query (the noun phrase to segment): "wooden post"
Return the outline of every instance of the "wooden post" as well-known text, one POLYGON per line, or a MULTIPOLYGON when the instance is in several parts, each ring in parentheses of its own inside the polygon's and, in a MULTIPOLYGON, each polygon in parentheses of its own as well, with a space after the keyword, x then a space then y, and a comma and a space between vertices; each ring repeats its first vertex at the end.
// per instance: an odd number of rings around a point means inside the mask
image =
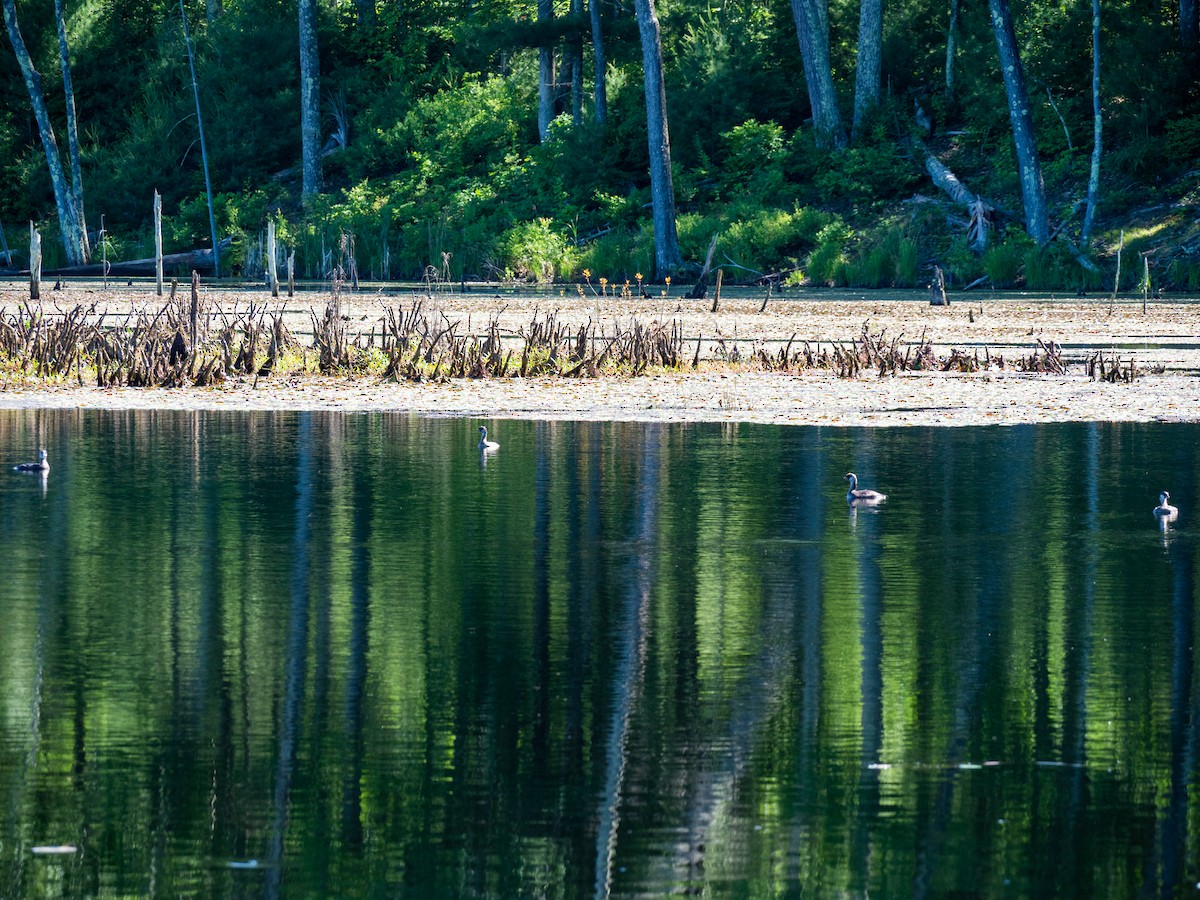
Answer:
POLYGON ((937 306, 950 305, 949 299, 946 293, 944 277, 944 274, 940 267, 935 265, 933 272, 933 278, 930 287, 930 304, 937 306))
POLYGON ((723 281, 723 269, 718 268, 716 275, 716 281, 714 295, 714 299, 711 311, 715 313, 718 309, 721 293, 721 289, 723 281))
POLYGON ((199 284, 199 276, 197 271, 193 269, 191 284, 191 301, 190 316, 191 346, 194 356, 197 345, 199 317, 199 296, 198 292, 199 284))
POLYGON ((295 250, 292 249, 287 258, 288 297, 294 297, 295 291, 294 264, 295 264, 295 250))
POLYGON ((277 298, 279 294, 279 289, 277 269, 276 230, 274 221, 269 219, 267 225, 267 246, 269 285, 272 297, 277 298))
POLYGON ((1148 295, 1150 282, 1148 263, 1148 253, 1143 251, 1142 255, 1143 263, 1143 278, 1142 282, 1143 292, 1143 315, 1145 316, 1147 312, 1148 295))
POLYGON ((765 312, 768 304, 771 298, 773 282, 767 280, 767 289, 766 294, 760 309, 760 314, 765 312))
POLYGON ((41 247, 41 237, 40 233, 31 220, 30 225, 30 243, 29 264, 30 276, 30 300, 40 300, 40 287, 42 260, 41 247))
POLYGON ((163 293, 163 253, 162 230, 162 205, 160 193, 154 190, 153 208, 155 239, 156 281, 156 293, 160 298, 163 293))
POLYGON ((107 280, 108 270, 106 233, 103 213, 101 216, 101 228, 98 236, 101 244, 102 258, 103 287, 107 290, 107 280))

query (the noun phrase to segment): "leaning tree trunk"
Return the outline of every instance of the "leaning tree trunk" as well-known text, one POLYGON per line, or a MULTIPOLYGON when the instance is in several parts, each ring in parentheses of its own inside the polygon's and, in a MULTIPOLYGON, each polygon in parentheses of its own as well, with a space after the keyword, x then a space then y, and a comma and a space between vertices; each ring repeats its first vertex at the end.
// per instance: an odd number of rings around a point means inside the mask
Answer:
POLYGON ((830 57, 827 0, 790 0, 797 31, 818 146, 840 149, 847 143, 832 79, 830 57))
MULTIPOLYGON (((554 117, 555 85, 555 54, 554 47, 550 45, 542 45, 539 49, 538 127, 540 140, 544 142, 548 136, 551 123, 554 117)), ((537 19, 540 24, 547 25, 553 20, 553 0, 537 0, 537 19)))
POLYGON ((309 199, 321 191, 320 133, 320 81, 318 48, 316 28, 316 0, 298 0, 299 24, 299 46, 301 89, 302 167, 302 199, 309 199))
POLYGON ((64 172, 41 84, 41 76, 34 66, 19 29, 14 0, 1 0, 6 28, 26 86, 44 150, 54 193, 61 236, 68 265, 77 265, 83 263, 82 250, 83 243, 80 233, 80 225, 70 186, 64 172))
POLYGON ((649 160, 654 229, 656 278, 668 276, 682 265, 682 261, 677 238, 664 79, 659 23, 652 0, 634 0, 642 48, 647 119, 649 160))
POLYGON ((55 10, 60 56, 60 61, 64 86, 69 156, 70 161, 72 190, 79 227, 82 261, 87 262, 90 256, 90 248, 84 211, 84 196, 82 184, 81 163, 75 102, 66 32, 63 0, 55 0, 55 10))
POLYGON ((598 125, 607 124, 606 61, 602 29, 601 12, 599 0, 589 0, 589 12, 591 24, 594 64, 594 110, 595 120, 598 125))
POLYGON ((1102 115, 1100 67, 1100 0, 1092 0, 1092 30, 1093 52, 1092 91, 1094 125, 1094 136, 1085 212, 1080 239, 1081 246, 1085 251, 1089 244, 1098 198, 1100 167, 1102 151, 1102 115))
POLYGON ((881 91, 882 0, 861 0, 856 71, 856 81, 852 128, 852 137, 855 141, 861 137, 861 129, 869 112, 880 104, 881 91))
POLYGON ((1029 102, 1009 4, 1008 0, 988 0, 1005 86, 1019 172, 1028 235, 1040 246, 1045 245, 1050 237, 1043 179, 1041 173, 1029 102))

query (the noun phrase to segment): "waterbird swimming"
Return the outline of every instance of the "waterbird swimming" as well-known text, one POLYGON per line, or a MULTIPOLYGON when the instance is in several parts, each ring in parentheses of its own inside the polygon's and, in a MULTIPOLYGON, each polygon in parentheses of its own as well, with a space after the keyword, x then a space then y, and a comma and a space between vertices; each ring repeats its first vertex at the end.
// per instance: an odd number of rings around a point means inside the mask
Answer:
POLYGON ((14 471, 33 472, 45 472, 49 470, 50 466, 48 462, 46 449, 42 449, 39 453, 39 460, 36 462, 24 463, 14 466, 14 471))
POLYGON ((478 448, 482 451, 491 451, 499 449, 499 443, 487 440, 487 429, 484 425, 479 427, 480 437, 478 448))
POLYGON ((845 480, 849 482, 849 489, 847 495, 847 499, 849 503, 870 504, 878 503, 887 499, 886 495, 873 490, 865 489, 859 489, 857 476, 851 471, 844 476, 845 480))
POLYGON ((1174 520, 1178 514, 1178 508, 1169 504, 1170 494, 1166 491, 1161 491, 1159 498, 1159 505, 1154 508, 1153 512, 1156 517, 1164 517, 1168 520, 1174 520))

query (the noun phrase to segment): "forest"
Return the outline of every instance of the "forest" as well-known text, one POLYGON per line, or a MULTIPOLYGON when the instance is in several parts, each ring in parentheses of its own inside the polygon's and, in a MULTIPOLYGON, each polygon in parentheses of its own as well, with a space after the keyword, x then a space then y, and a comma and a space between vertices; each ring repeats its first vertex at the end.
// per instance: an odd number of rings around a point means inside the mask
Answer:
POLYGON ((25 267, 30 221, 41 228, 46 268, 152 255, 152 194, 161 192, 167 253, 221 244, 220 275, 253 278, 263 269, 263 233, 269 220, 305 278, 323 278, 350 258, 363 280, 562 282, 694 280, 707 259, 731 281, 792 286, 920 287, 938 265, 950 285, 1051 291, 1200 290, 1200 73, 1196 0, 1057 2, 1046 0, 790 0, 592 0, 404 0, 205 0, 2 0, 6 37, 0 48, 0 216, 9 268, 25 267))

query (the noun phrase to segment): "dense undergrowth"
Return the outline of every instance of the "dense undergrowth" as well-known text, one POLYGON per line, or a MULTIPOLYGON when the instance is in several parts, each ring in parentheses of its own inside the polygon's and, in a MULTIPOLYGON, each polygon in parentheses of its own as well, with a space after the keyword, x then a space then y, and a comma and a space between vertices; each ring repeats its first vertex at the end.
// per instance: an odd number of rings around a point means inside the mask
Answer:
MULTIPOLYGON (((1200 291, 1200 92, 1195 71, 1172 47, 1172 22, 1149 9, 1114 7, 1106 21, 1105 146, 1099 225, 1087 254, 1100 268, 1089 272, 1064 240, 1038 248, 1024 236, 1012 142, 986 9, 963 9, 957 93, 949 100, 939 84, 944 58, 940 3, 889 8, 883 56, 888 98, 846 150, 824 150, 814 141, 788 4, 699 6, 683 2, 662 7, 679 241, 690 271, 674 273, 681 285, 699 268, 715 235, 714 263, 729 281, 874 288, 925 286, 936 264, 954 287, 986 277, 993 287, 1038 290, 1112 290, 1119 247, 1123 289, 1200 291), (920 140, 998 208, 985 252, 969 249, 962 212, 939 194, 927 175, 920 140), (930 135, 913 126, 914 101, 932 114, 930 135)), ((265 222, 275 220, 282 254, 294 248, 300 276, 320 279, 345 258, 344 235, 360 279, 535 281, 632 283, 655 278, 646 158, 645 116, 636 28, 627 9, 606 5, 609 123, 593 122, 589 86, 580 123, 573 123, 565 93, 548 141, 539 142, 536 127, 538 34, 521 4, 498 4, 459 15, 420 3, 378 7, 371 32, 356 24, 350 5, 321 7, 325 128, 344 142, 324 158, 325 192, 303 207, 297 198, 299 142, 294 9, 278 0, 227 0, 222 17, 204 25, 203 8, 194 9, 218 230, 235 241, 223 258, 223 274, 255 279, 262 272, 265 222)), ((151 256, 150 205, 155 186, 165 195, 167 252, 208 245, 209 227, 180 31, 171 10, 130 2, 114 18, 98 0, 83 0, 70 17, 90 224, 110 260, 151 256)), ((1079 10, 1034 4, 1024 12, 1022 38, 1051 216, 1063 235, 1077 241, 1091 149, 1089 21, 1079 10)), ((21 263, 14 223, 40 220, 49 270, 60 262, 45 165, 17 103, 0 111, 0 217, 21 263)), ((847 102, 853 83, 853 2, 831 2, 837 82, 847 102)), ((48 0, 30 0, 21 11, 44 73, 56 67, 48 0)), ((16 98, 22 89, 10 56, 0 60, 0 79, 16 98)), ((574 26, 561 18, 552 38, 562 45, 574 26)))

